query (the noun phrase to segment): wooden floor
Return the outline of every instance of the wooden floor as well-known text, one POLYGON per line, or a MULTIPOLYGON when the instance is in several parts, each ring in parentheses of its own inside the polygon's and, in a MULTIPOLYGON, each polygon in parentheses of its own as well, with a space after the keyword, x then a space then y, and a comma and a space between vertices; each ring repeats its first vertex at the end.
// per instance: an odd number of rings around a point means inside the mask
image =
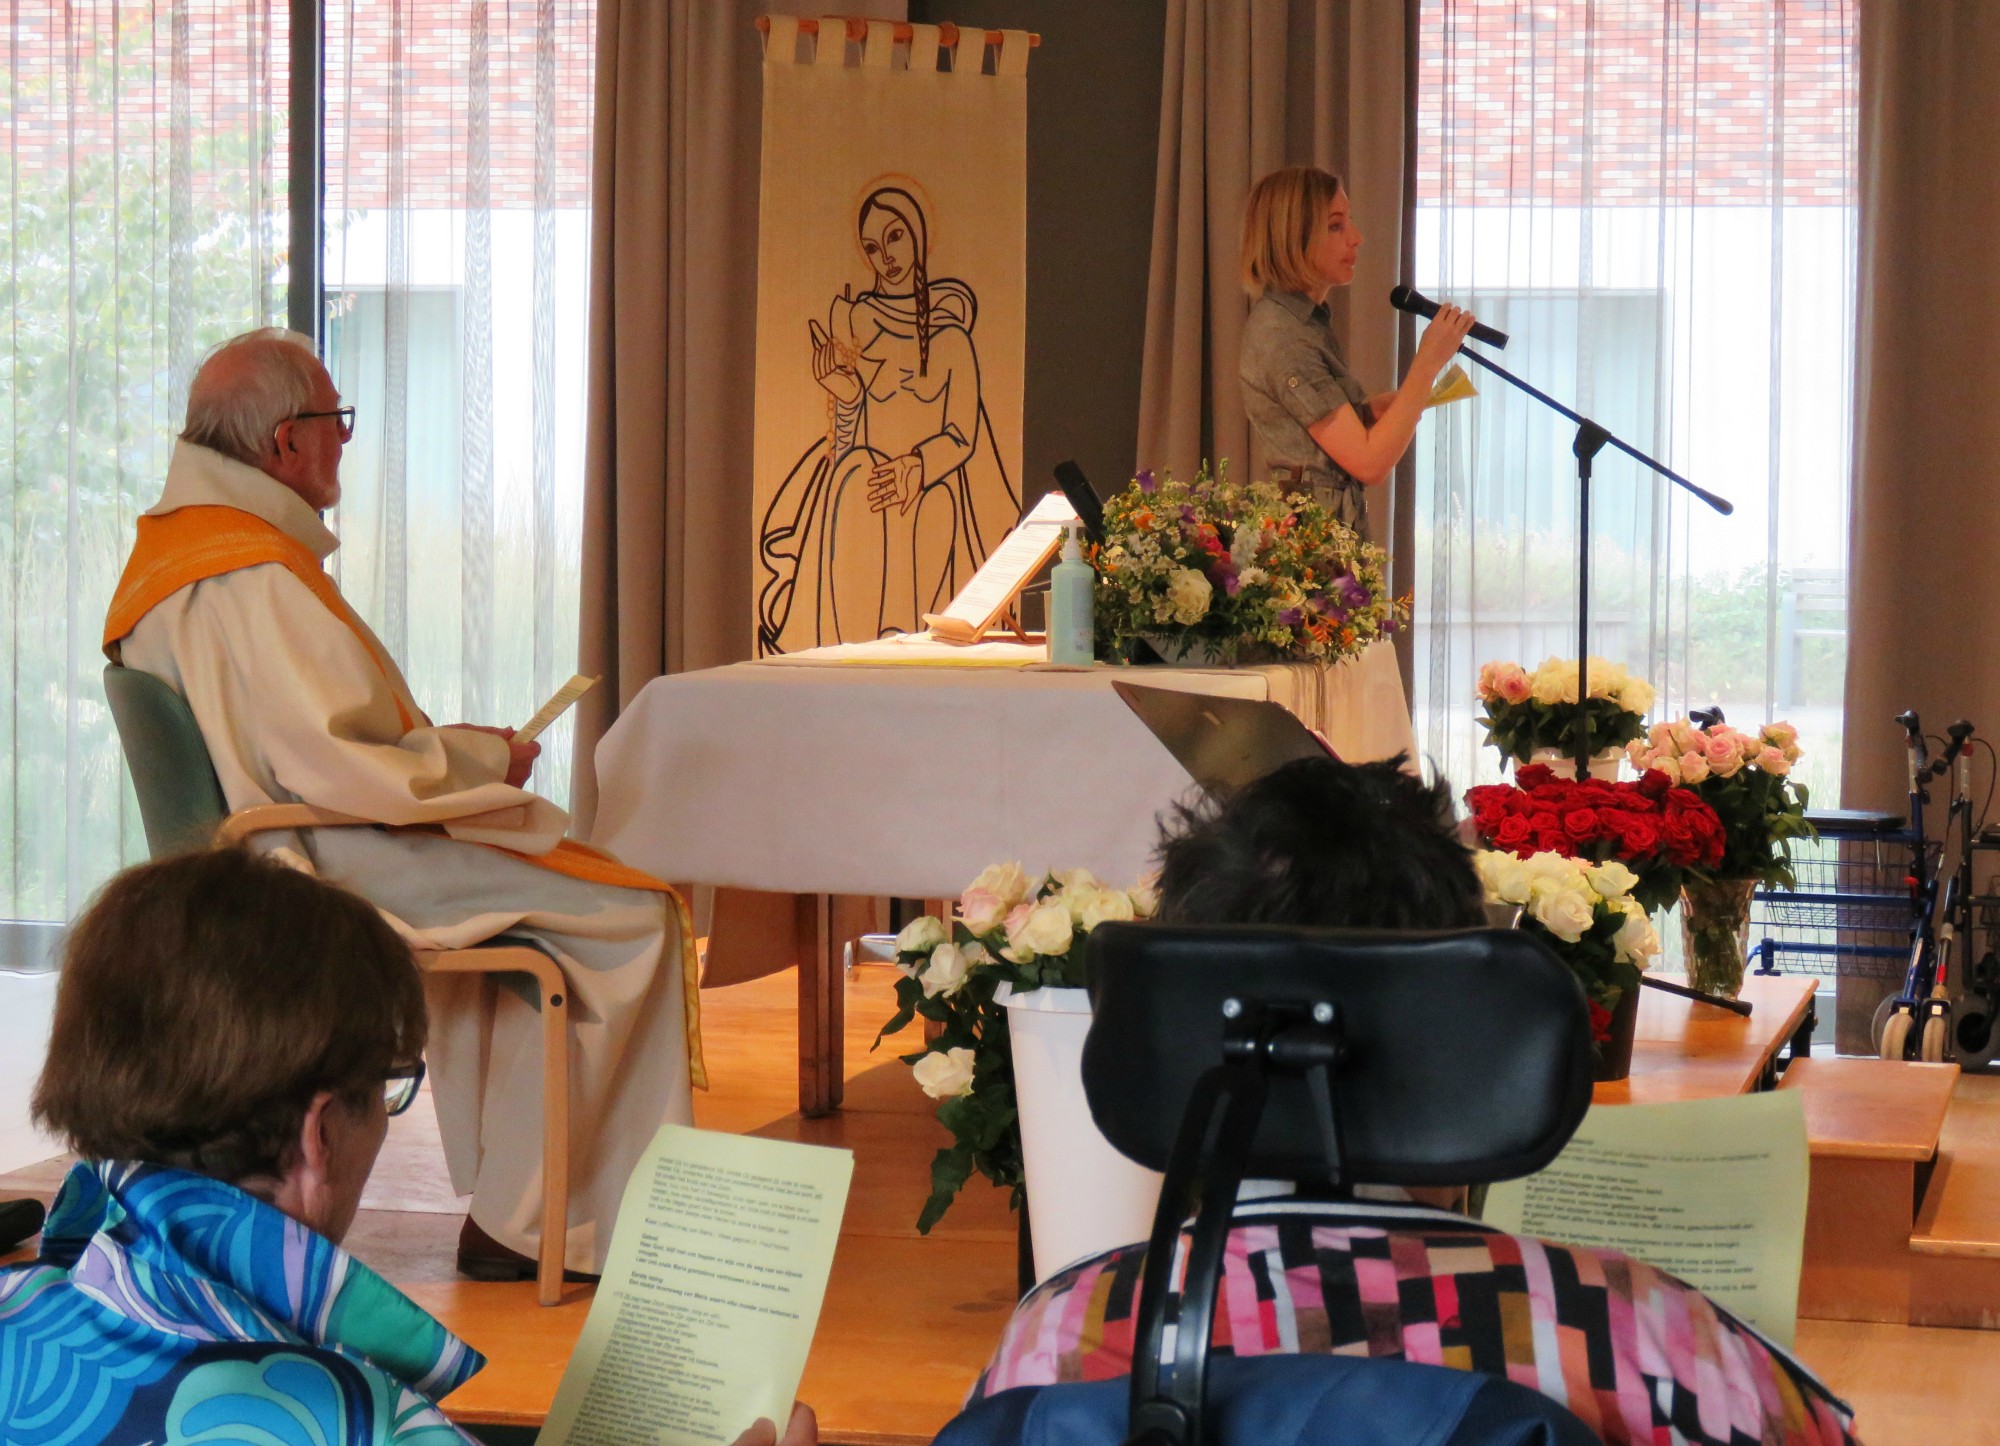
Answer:
MULTIPOLYGON (((892 1048, 913 1046, 910 1032, 869 1053, 875 1027, 890 1014, 893 970, 877 967, 858 970, 847 995, 847 1105, 835 1118, 805 1121, 796 1114, 795 983, 791 973, 704 994, 705 1030, 713 1090, 697 1098, 697 1120, 706 1127, 845 1146, 855 1151, 857 1168, 829 1293, 802 1389, 830 1443, 926 1442, 953 1412, 980 1369, 1013 1302, 1014 1229, 1001 1192, 976 1182, 928 1239, 912 1223, 927 1190, 928 1159, 945 1137, 892 1048)), ((446 1403, 467 1424, 530 1425, 541 1420, 588 1307, 588 1289, 574 1286, 561 1307, 536 1307, 532 1285, 477 1285, 454 1277, 452 1254, 462 1209, 448 1192, 433 1116, 418 1108, 396 1122, 349 1246, 490 1357, 492 1364, 446 1403)), ((2000 1378, 2000 1332, 1805 1321, 1799 1326, 1798 1353, 1859 1410, 1858 1433, 1871 1446, 2000 1446, 2000 1408, 1988 1384, 2000 1378)), ((0 1176, 0 1192, 47 1194, 61 1177, 64 1161, 0 1176)), ((2000 1099, 2000 1079, 1967 1079, 1962 1088, 2000 1099)))

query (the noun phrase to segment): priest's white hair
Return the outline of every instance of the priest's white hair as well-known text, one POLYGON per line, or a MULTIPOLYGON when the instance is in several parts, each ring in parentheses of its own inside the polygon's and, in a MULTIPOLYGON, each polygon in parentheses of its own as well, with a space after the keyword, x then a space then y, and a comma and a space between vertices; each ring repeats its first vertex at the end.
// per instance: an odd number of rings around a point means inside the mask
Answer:
POLYGON ((322 369, 310 338, 285 328, 269 327, 248 332, 220 343, 207 354, 191 382, 182 440, 212 449, 253 467, 272 451, 275 427, 309 407, 322 369))

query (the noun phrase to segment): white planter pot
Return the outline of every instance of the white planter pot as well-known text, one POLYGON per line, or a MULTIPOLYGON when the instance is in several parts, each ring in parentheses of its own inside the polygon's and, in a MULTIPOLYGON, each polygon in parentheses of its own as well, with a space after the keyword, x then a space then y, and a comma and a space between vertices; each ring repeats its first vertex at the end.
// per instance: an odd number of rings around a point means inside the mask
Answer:
MULTIPOLYGON (((1589 778, 1609 782, 1617 782, 1625 756, 1621 749, 1605 749, 1593 755, 1589 763, 1589 778)), ((1558 778, 1575 779, 1576 767, 1573 754, 1564 750, 1548 748, 1535 750, 1530 760, 1532 764, 1549 767, 1558 778)))
POLYGON ((1047 988, 1016 995, 1003 986, 995 995, 1007 1008, 1032 1228, 1035 1273, 1038 1283, 1075 1261, 1149 1237, 1162 1177, 1119 1154, 1094 1125, 1083 1090, 1079 1065, 1092 1014, 1087 990, 1047 988))

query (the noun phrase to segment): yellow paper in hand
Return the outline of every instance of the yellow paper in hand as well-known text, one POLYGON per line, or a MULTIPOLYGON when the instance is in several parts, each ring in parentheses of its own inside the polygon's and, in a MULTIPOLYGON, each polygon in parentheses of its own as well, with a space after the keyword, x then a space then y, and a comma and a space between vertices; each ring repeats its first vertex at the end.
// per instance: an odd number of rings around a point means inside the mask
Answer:
POLYGON ((1425 405, 1426 410, 1479 395, 1470 378, 1459 363, 1453 363, 1438 378, 1425 405))
POLYGON ((1615 1249, 1684 1280, 1789 1349, 1794 1338, 1807 1204, 1809 1152, 1799 1091, 1783 1091, 1663 1104, 1595 1105, 1559 1157, 1536 1175, 1490 1187, 1484 1221, 1504 1231, 1570 1244, 1615 1249))
POLYGON ((531 743, 599 680, 594 677, 578 674, 572 676, 532 717, 515 732, 512 742, 531 743))
POLYGON ((702 1446, 731 1442, 761 1416, 783 1427, 789 1417, 819 1315, 852 1173, 852 1153, 843 1150, 663 1125, 631 1177, 623 1196, 602 1279, 537 1446, 702 1446))

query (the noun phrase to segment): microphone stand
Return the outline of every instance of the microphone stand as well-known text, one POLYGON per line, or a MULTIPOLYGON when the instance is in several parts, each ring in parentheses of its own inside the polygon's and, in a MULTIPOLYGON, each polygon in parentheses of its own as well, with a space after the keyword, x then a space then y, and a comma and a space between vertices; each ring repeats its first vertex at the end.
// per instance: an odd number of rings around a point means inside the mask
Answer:
POLYGON ((1576 412, 1465 344, 1458 352, 1578 426, 1572 449, 1577 461, 1578 491, 1578 717, 1574 747, 1578 781, 1585 779, 1592 751, 1589 726, 1588 635, 1591 479, 1594 457, 1609 444, 1684 489, 1724 516, 1733 513, 1733 503, 1706 490, 1611 433, 1596 422, 1576 412))

